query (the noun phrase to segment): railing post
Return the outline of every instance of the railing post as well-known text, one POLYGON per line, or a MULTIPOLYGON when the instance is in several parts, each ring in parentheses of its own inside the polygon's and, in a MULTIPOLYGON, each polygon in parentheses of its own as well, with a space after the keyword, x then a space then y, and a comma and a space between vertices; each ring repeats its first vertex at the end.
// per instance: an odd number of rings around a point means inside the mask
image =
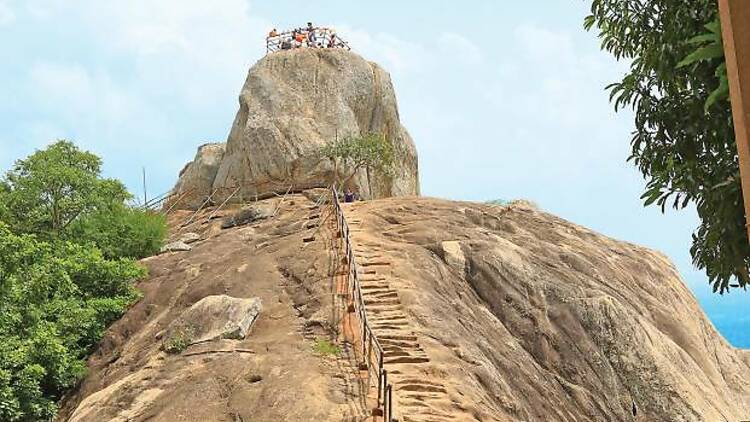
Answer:
POLYGON ((390 422, 392 421, 392 409, 393 405, 392 398, 392 385, 391 387, 389 384, 387 393, 388 399, 388 406, 387 421, 390 422))
POLYGON ((378 374, 378 384, 377 399, 377 403, 378 407, 379 407, 381 403, 382 397, 383 376, 382 367, 381 367, 378 374))
MULTIPOLYGON (((366 338, 367 332, 367 320, 363 303, 359 303, 362 310, 361 312, 362 324, 362 331, 363 339, 366 338)), ((366 344, 363 340, 363 348, 362 352, 364 358, 366 351, 366 344)))
POLYGON ((372 346, 373 338, 374 334, 370 330, 369 336, 369 340, 367 346, 366 360, 368 364, 368 369, 371 364, 371 358, 372 346))
POLYGON ((386 392, 387 394, 388 380, 388 374, 386 369, 383 369, 383 394, 382 403, 384 407, 385 408, 387 401, 386 392))

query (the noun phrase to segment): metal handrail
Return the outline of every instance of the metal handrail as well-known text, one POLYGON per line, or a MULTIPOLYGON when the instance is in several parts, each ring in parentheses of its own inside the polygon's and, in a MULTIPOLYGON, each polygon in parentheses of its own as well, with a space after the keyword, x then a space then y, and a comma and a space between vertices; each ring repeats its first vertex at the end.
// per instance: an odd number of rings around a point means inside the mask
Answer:
POLYGON ((354 303, 354 310, 357 314, 361 325, 362 339, 362 356, 368 372, 368 387, 370 383, 370 373, 376 372, 378 383, 378 405, 383 407, 383 421, 391 422, 393 413, 392 385, 388 381, 387 371, 384 367, 384 349, 371 327, 368 320, 360 283, 354 251, 351 241, 351 233, 340 204, 335 186, 331 186, 332 203, 335 211, 338 229, 344 242, 345 254, 349 266, 348 279, 348 289, 354 303))
MULTIPOLYGON (((342 48, 348 50, 352 50, 348 43, 332 30, 328 28, 315 27, 312 31, 314 37, 318 45, 313 48, 342 48)), ((271 53, 283 50, 282 45, 285 42, 289 42, 291 48, 294 48, 294 31, 289 30, 266 38, 267 49, 267 53, 271 53)), ((306 28, 296 32, 301 32, 308 39, 310 32, 306 28)), ((301 47, 309 44, 307 40, 304 44, 296 47, 301 47)))

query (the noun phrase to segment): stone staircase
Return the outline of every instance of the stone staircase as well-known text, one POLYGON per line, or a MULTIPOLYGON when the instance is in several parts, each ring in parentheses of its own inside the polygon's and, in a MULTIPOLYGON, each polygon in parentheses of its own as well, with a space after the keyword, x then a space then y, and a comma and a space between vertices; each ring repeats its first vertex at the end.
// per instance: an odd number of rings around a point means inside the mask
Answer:
POLYGON ((358 266, 361 289, 369 322, 384 351, 384 366, 389 375, 389 380, 393 383, 396 414, 400 422, 431 422, 456 420, 461 418, 455 412, 447 390, 442 383, 430 380, 429 371, 430 358, 420 344, 417 336, 411 328, 410 320, 403 308, 398 291, 392 285, 392 268, 386 254, 379 245, 362 239, 361 219, 347 219, 351 230, 352 241, 358 266))
MULTIPOLYGON (((365 387, 366 383, 367 373, 360 370, 356 352, 351 343, 343 341, 338 344, 341 348, 341 353, 335 356, 330 356, 324 362, 332 375, 334 380, 331 386, 331 396, 343 397, 341 422, 372 422, 371 409, 368 408, 368 401, 372 401, 370 397, 371 392, 365 387)), ((316 205, 309 208, 304 227, 306 231, 303 240, 303 245, 315 241, 316 237, 322 237, 324 242, 329 243, 334 240, 333 229, 328 220, 329 225, 322 225, 320 206, 316 205)), ((300 323, 300 331, 303 337, 310 342, 318 340, 320 335, 314 331, 312 326, 300 323)), ((333 260, 335 255, 331 255, 333 260)))

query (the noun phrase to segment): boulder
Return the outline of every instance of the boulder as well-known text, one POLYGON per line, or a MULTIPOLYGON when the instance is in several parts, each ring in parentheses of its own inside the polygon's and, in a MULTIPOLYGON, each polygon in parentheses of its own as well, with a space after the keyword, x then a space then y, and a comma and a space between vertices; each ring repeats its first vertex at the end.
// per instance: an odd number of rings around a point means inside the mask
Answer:
POLYGON ((264 219, 269 217, 272 211, 265 207, 251 206, 247 206, 230 216, 229 216, 222 221, 221 228, 225 229, 245 225, 260 220, 264 219))
POLYGON ((201 235, 192 232, 188 232, 180 236, 179 242, 180 241, 186 244, 190 244, 195 242, 201 239, 201 235))
POLYGON ((225 295, 214 295, 205 297, 191 306, 169 325, 164 336, 164 345, 180 342, 186 345, 200 343, 220 339, 244 339, 261 311, 262 307, 260 298, 236 298, 225 295), (180 339, 176 337, 186 337, 180 339))
POLYGON ((263 197, 272 192, 285 192, 291 185, 295 191, 329 186, 333 178, 333 168, 329 161, 320 159, 316 152, 329 141, 372 133, 383 134, 394 147, 396 163, 394 171, 387 175, 361 168, 350 182, 350 187, 365 199, 419 194, 417 151, 411 138, 400 122, 396 98, 389 74, 377 65, 353 53, 339 49, 299 49, 267 55, 251 68, 239 97, 239 108, 224 148, 212 143, 210 156, 206 146, 201 147, 196 158, 182 173, 175 189, 175 193, 188 192, 191 199, 181 203, 178 208, 195 209, 213 192, 213 201, 218 204, 232 194, 236 186, 242 186, 233 199, 263 197))
POLYGON ((192 250, 192 247, 186 243, 180 240, 173 242, 171 242, 165 245, 160 249, 160 253, 170 252, 187 251, 192 250))
POLYGON ((194 160, 184 166, 179 175, 178 182, 173 190, 174 194, 170 200, 166 202, 165 207, 170 209, 173 205, 178 209, 196 209, 202 205, 211 193, 214 180, 225 152, 225 143, 209 143, 200 146, 195 156, 194 160))

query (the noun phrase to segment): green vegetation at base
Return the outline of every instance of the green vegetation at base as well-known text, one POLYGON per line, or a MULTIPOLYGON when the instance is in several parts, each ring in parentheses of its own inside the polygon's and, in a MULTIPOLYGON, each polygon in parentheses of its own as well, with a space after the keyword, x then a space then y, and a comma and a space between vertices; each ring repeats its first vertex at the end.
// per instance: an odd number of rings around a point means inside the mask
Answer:
POLYGON ((100 248, 105 256, 110 258, 127 257, 138 259, 154 255, 159 251, 167 234, 166 218, 160 214, 131 208, 119 202, 103 210, 98 210, 87 217, 73 224, 70 231, 70 239, 86 239, 100 248))
POLYGON ((313 351, 320 354, 325 355, 331 355, 338 356, 341 352, 341 348, 337 345, 326 339, 316 339, 313 346, 313 351))
POLYGON ((648 181, 642 197, 645 205, 658 205, 663 211, 670 206, 678 210, 695 203, 701 223, 694 233, 690 251, 695 265, 705 270, 714 290, 723 293, 734 287, 746 287, 750 282, 750 246, 748 242, 739 173, 739 166, 728 93, 717 2, 713 0, 657 0, 646 2, 638 0, 591 0, 591 15, 585 19, 585 28, 598 30, 602 48, 618 59, 630 61, 630 68, 621 81, 612 84, 608 87, 615 109, 632 106, 635 116, 635 129, 631 141, 631 159, 648 181))
POLYGON ((109 325, 120 317, 139 297, 132 281, 145 276, 146 271, 133 260, 157 252, 167 232, 163 217, 129 207, 124 203, 130 197, 121 182, 100 177, 101 160, 93 154, 80 150, 67 140, 58 142, 17 162, 0 182, 0 421, 48 421, 55 416, 58 400, 85 375, 85 361, 109 325))

